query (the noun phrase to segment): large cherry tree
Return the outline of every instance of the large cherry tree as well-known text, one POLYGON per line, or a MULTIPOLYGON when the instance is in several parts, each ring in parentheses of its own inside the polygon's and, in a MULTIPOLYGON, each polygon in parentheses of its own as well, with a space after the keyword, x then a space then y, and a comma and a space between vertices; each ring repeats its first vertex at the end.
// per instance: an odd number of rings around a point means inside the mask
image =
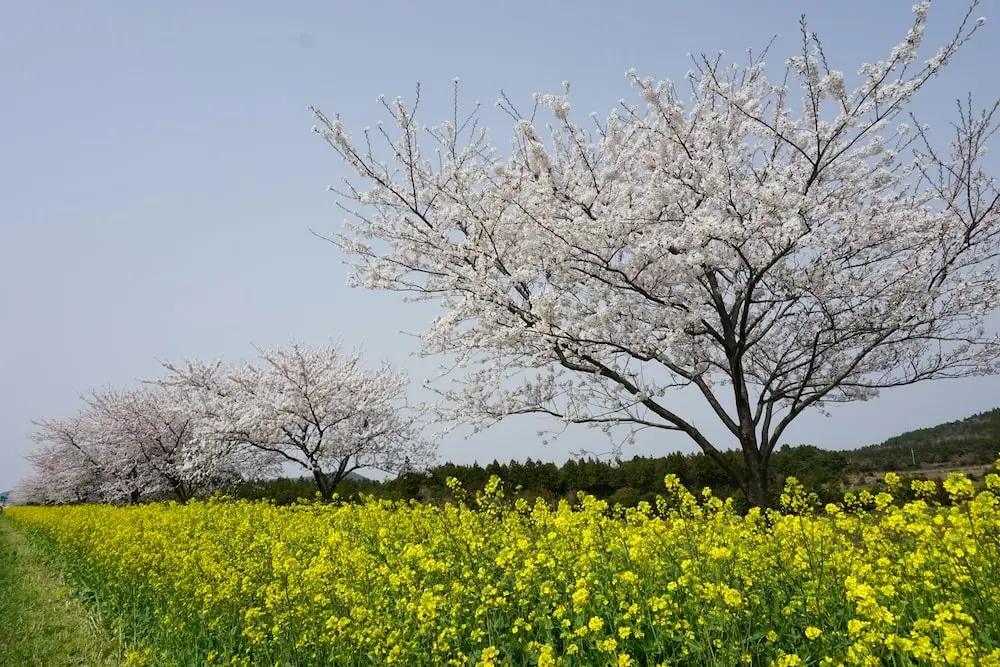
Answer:
POLYGON ((277 470, 284 464, 293 464, 310 472, 324 498, 331 498, 339 482, 352 472, 366 467, 393 473, 423 467, 434 459, 434 442, 423 437, 419 415, 406 406, 406 391, 409 381, 406 374, 386 364, 367 369, 359 352, 345 352, 335 345, 314 348, 295 344, 260 350, 256 361, 227 365, 195 361, 167 365, 170 374, 164 383, 188 390, 188 402, 199 423, 199 449, 192 458, 209 466, 222 455, 237 456, 258 471, 277 470))
POLYGON ((728 65, 721 56, 696 58, 684 85, 627 74, 642 104, 622 104, 602 122, 571 121, 569 94, 539 95, 531 115, 522 115, 505 95, 498 104, 513 120, 513 141, 507 158, 493 145, 474 112, 428 128, 416 120, 416 104, 383 101, 396 130, 381 126, 352 138, 338 117, 315 110, 318 132, 358 175, 336 189, 351 217, 333 240, 353 259, 353 284, 437 300, 445 310, 423 334, 424 353, 450 355, 467 374, 443 389, 442 416, 484 427, 512 414, 539 413, 607 429, 659 429, 684 433, 731 475, 754 504, 766 506, 769 457, 788 427, 802 412, 840 402, 873 399, 882 389, 932 380, 998 372, 999 339, 986 331, 985 318, 1000 305, 997 264, 1000 234, 997 181, 980 167, 997 105, 980 113, 962 103, 950 147, 936 147, 927 129, 906 113, 916 93, 937 77, 984 22, 970 11, 947 43, 921 57, 930 2, 922 2, 904 38, 881 61, 864 63, 853 73, 836 70, 803 19, 800 51, 787 59, 784 78, 769 79, 765 51, 742 65, 728 65), (730 435, 713 441, 672 400, 680 388, 698 393, 730 435), (734 465, 722 451, 736 445, 742 452, 742 465, 734 465), (552 118, 543 126, 537 112, 547 110, 552 118))

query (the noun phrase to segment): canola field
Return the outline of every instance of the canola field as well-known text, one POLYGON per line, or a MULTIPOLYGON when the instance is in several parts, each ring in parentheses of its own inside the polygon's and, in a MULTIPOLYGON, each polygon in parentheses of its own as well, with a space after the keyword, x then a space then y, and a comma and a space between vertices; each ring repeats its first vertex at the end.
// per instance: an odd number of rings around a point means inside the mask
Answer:
POLYGON ((506 498, 497 478, 472 498, 452 483, 459 504, 436 506, 375 501, 276 507, 270 503, 218 500, 133 506, 14 507, 8 513, 54 561, 130 648, 127 664, 280 666, 331 665, 709 665, 1000 665, 1000 477, 992 473, 979 488, 958 474, 944 483, 952 502, 938 505, 933 482, 913 482, 918 500, 898 501, 899 478, 889 473, 884 493, 863 492, 822 508, 792 479, 784 491, 782 510, 741 514, 707 492, 694 496, 668 476, 663 499, 631 509, 612 508, 590 497, 555 507, 506 498))

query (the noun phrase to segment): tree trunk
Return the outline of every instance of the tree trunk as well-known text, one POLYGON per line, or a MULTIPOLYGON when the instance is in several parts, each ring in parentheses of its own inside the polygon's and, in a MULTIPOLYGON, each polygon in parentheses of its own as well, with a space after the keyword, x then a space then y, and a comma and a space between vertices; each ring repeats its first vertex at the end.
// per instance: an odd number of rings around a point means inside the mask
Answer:
POLYGON ((335 484, 332 485, 328 475, 318 468, 313 468, 313 475, 322 498, 325 501, 330 501, 332 498, 335 484))
POLYGON ((765 509, 769 506, 767 468, 767 464, 754 444, 749 447, 744 442, 743 449, 745 468, 745 477, 741 485, 748 501, 751 506, 765 509))
POLYGON ((177 497, 179 502, 183 503, 190 499, 190 494, 185 484, 178 478, 172 475, 165 475, 166 480, 177 497))
MULTIPOLYGON (((138 504, 141 496, 140 488, 136 486, 132 488, 129 494, 129 504, 138 504)), ((128 479, 135 480, 138 476, 136 467, 134 466, 129 472, 128 479)))

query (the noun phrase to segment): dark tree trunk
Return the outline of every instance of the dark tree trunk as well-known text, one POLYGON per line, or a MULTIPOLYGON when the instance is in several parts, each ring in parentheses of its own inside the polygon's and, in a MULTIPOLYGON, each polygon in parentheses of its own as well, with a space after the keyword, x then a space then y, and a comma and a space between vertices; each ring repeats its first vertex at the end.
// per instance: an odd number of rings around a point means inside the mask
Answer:
POLYGON ((747 443, 743 443, 743 453, 745 473, 745 479, 741 481, 741 485, 750 505, 764 509, 769 506, 768 487, 767 462, 758 450, 755 442, 748 447, 747 443))
POLYGON ((177 497, 179 502, 184 503, 190 499, 192 495, 185 484, 181 482, 177 482, 172 484, 174 492, 177 497))
POLYGON ((745 332, 741 331, 737 334, 729 320, 730 314, 722 305, 722 300, 720 295, 718 301, 727 343, 727 355, 729 359, 737 414, 738 434, 744 461, 743 480, 738 480, 751 506, 765 509, 768 505, 767 482, 767 457, 766 443, 758 443, 755 418, 745 380, 743 357, 745 350, 739 340, 745 339, 745 332))
MULTIPOLYGON (((134 505, 139 503, 141 495, 140 488, 136 486, 131 489, 129 496, 129 503, 134 505)), ((134 480, 138 477, 137 470, 134 466, 130 471, 128 475, 129 479, 134 480)))
POLYGON ((314 468, 313 471, 314 478, 321 496, 324 501, 331 501, 336 484, 328 475, 318 468, 314 468))
POLYGON ((185 502, 191 497, 186 486, 179 477, 171 474, 164 473, 163 476, 170 487, 170 489, 181 503, 185 502))

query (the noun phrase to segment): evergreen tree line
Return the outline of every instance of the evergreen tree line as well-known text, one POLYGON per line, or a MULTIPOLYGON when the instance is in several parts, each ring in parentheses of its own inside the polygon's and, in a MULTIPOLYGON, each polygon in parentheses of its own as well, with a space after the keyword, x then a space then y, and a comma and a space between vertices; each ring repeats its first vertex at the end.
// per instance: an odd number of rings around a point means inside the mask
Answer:
MULTIPOLYGON (((481 489, 492 474, 501 477, 508 490, 528 498, 575 499, 578 490, 629 507, 643 500, 651 501, 663 491, 664 476, 675 473, 686 487, 696 492, 707 486, 721 498, 742 495, 722 469, 704 454, 673 453, 663 457, 634 457, 628 460, 602 461, 593 458, 570 460, 562 465, 532 460, 463 465, 448 463, 381 483, 357 478, 342 482, 337 489, 342 498, 352 498, 363 492, 389 499, 437 502, 451 497, 444 481, 450 476, 457 478, 470 493, 481 489)), ((889 471, 922 478, 928 468, 947 466, 971 468, 992 465, 1000 452, 1000 407, 959 420, 900 434, 881 443, 852 450, 828 451, 810 445, 784 446, 772 454, 769 486, 773 501, 780 494, 785 478, 793 475, 824 502, 839 500, 845 491, 863 484, 862 480, 889 471)), ((282 479, 243 484, 236 491, 237 496, 249 498, 270 498, 278 502, 291 502, 300 497, 312 497, 317 489, 311 479, 282 479)), ((732 451, 725 453, 737 464, 742 452, 732 451)))
MULTIPOLYGON (((336 490, 342 499, 355 499, 361 494, 371 494, 384 499, 442 503, 453 497, 446 485, 447 477, 455 477, 470 494, 482 490, 492 474, 501 478, 508 492, 532 501, 540 497, 553 502, 563 499, 574 501, 579 491, 627 507, 643 501, 654 502, 657 495, 663 495, 665 475, 675 474, 690 491, 697 492, 708 486, 716 496, 734 498, 739 507, 747 504, 742 493, 720 467, 704 454, 673 453, 663 457, 636 457, 626 460, 603 461, 594 458, 572 459, 561 465, 532 460, 463 465, 449 463, 381 482, 359 478, 342 481, 336 490)), ((771 469, 771 500, 775 504, 788 476, 795 477, 823 503, 842 500, 844 492, 864 486, 856 481, 857 474, 895 470, 907 478, 923 467, 936 464, 988 465, 996 459, 1000 441, 999 437, 987 445, 975 441, 968 447, 951 440, 943 449, 949 456, 941 456, 930 440, 925 443, 894 442, 890 447, 879 446, 849 451, 828 451, 809 445, 785 446, 773 454, 771 469)), ((234 490, 237 497, 256 499, 269 498, 280 504, 314 496, 317 490, 311 478, 283 479, 245 483, 234 490)), ((732 451, 725 454, 736 459, 742 453, 732 451)))

